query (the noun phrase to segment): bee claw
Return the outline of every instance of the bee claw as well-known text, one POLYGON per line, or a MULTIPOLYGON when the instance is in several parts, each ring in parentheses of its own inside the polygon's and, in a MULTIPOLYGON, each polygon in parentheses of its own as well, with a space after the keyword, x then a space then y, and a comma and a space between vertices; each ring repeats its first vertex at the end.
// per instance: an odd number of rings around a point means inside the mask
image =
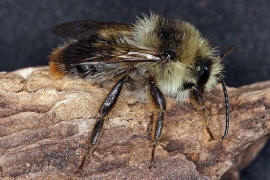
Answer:
POLYGON ((73 173, 77 174, 82 175, 82 171, 81 170, 83 169, 79 168, 73 173))
POLYGON ((149 169, 156 168, 155 162, 153 161, 151 161, 149 167, 149 169))

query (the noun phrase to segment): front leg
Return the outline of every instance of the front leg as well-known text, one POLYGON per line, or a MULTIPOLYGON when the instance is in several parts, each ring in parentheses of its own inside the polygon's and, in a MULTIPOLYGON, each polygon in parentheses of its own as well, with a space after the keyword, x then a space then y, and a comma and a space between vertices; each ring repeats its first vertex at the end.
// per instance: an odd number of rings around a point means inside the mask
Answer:
POLYGON ((210 137, 210 140, 213 140, 214 138, 209 128, 209 122, 208 118, 209 112, 206 108, 204 104, 204 100, 201 94, 201 93, 196 86, 194 86, 191 91, 191 102, 194 108, 200 113, 203 118, 206 130, 210 137))
POLYGON ((158 110, 158 115, 155 126, 153 129, 154 133, 153 135, 152 154, 149 168, 152 168, 154 165, 154 160, 156 147, 157 147, 162 130, 164 117, 164 112, 166 109, 166 102, 164 97, 159 89, 155 84, 153 80, 151 80, 150 83, 150 90, 151 96, 155 106, 158 110))
POLYGON ((104 121, 105 116, 109 114, 109 113, 116 103, 117 100, 119 96, 123 85, 128 77, 129 76, 124 76, 126 77, 121 78, 117 83, 112 89, 103 102, 99 110, 99 113, 100 115, 97 120, 95 124, 91 135, 90 138, 86 153, 85 154, 77 171, 76 170, 77 173, 80 172, 83 167, 84 163, 88 156, 94 150, 95 146, 97 143, 101 133, 103 127, 104 121))

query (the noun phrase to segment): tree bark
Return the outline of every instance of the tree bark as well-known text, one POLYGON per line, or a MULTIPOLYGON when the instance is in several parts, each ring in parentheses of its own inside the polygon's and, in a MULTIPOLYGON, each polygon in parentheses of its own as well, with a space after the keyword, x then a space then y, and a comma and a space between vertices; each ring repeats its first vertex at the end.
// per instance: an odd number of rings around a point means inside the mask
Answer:
POLYGON ((126 98, 122 96, 106 120, 102 134, 96 149, 87 160, 81 174, 74 174, 85 152, 85 145, 97 117, 97 110, 108 92, 108 88, 100 87, 93 85, 82 79, 72 79, 68 77, 57 79, 50 75, 46 66, 40 68, 28 68, 13 72, 0 74, 0 173, 1 179, 10 179, 14 178, 23 179, 221 179, 232 178, 237 179, 237 173, 255 157, 267 140, 267 136, 270 131, 270 81, 258 83, 238 88, 228 88, 230 104, 230 127, 228 136, 222 142, 221 138, 224 132, 225 122, 225 107, 223 94, 221 86, 217 86, 213 91, 204 95, 206 107, 209 111, 209 128, 215 139, 210 140, 200 113, 195 110, 188 101, 178 106, 173 99, 167 98, 167 108, 161 140, 156 152, 156 168, 148 169, 151 155, 151 120, 153 116, 149 108, 150 104, 146 102, 144 103, 130 97, 126 98))

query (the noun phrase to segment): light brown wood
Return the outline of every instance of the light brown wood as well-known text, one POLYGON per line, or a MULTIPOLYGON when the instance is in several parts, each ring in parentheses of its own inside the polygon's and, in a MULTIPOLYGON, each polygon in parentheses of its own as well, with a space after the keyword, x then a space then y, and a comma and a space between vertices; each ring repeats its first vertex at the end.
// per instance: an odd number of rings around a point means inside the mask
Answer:
MULTIPOLYGON (((230 127, 228 137, 222 142, 221 138, 224 132, 225 118, 224 97, 220 86, 210 93, 205 94, 205 104, 209 112, 209 127, 215 139, 210 141, 200 114, 187 102, 178 107, 172 99, 167 98, 168 109, 165 116, 163 132, 156 154, 156 168, 148 169, 151 153, 150 135, 148 126, 152 115, 148 103, 142 103, 129 97, 122 97, 106 121, 104 130, 95 151, 87 161, 81 175, 74 174, 83 155, 86 141, 96 119, 96 112, 104 97, 108 93, 108 89, 93 86, 84 80, 67 78, 57 79, 49 74, 48 67, 29 68, 9 73, 0 73, 0 171, 1 179, 79 179, 83 178, 104 179, 207 179, 218 179, 231 168, 235 168, 234 164, 237 157, 256 142, 267 142, 263 137, 270 133, 270 82, 263 82, 237 88, 228 88, 230 99, 230 127)), ((256 153, 262 148, 257 148, 256 153)))

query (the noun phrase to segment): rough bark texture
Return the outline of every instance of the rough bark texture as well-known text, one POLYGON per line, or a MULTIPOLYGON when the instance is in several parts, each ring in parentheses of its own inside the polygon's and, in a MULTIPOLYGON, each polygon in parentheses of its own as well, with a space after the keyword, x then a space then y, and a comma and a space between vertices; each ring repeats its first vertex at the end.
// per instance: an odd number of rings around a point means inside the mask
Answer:
POLYGON ((204 179, 237 178, 237 172, 250 162, 263 146, 270 131, 270 82, 264 82, 238 88, 228 88, 230 99, 230 116, 231 120, 229 134, 225 140, 221 140, 224 131, 225 117, 224 99, 221 87, 217 86, 215 90, 205 95, 206 105, 210 113, 209 119, 210 129, 215 139, 210 141, 200 114, 194 110, 188 102, 178 107, 172 99, 168 99, 168 108, 165 119, 162 137, 156 153, 156 168, 148 170, 151 152, 150 133, 150 123, 152 115, 148 103, 140 103, 135 99, 122 97, 106 121, 102 135, 94 153, 89 157, 81 174, 74 174, 83 155, 86 141, 96 119, 97 109, 108 92, 106 88, 95 87, 83 80, 66 78, 62 79, 56 79, 50 75, 46 68, 29 68, 10 73, 0 73, 0 173, 1 179, 89 179, 204 179))

